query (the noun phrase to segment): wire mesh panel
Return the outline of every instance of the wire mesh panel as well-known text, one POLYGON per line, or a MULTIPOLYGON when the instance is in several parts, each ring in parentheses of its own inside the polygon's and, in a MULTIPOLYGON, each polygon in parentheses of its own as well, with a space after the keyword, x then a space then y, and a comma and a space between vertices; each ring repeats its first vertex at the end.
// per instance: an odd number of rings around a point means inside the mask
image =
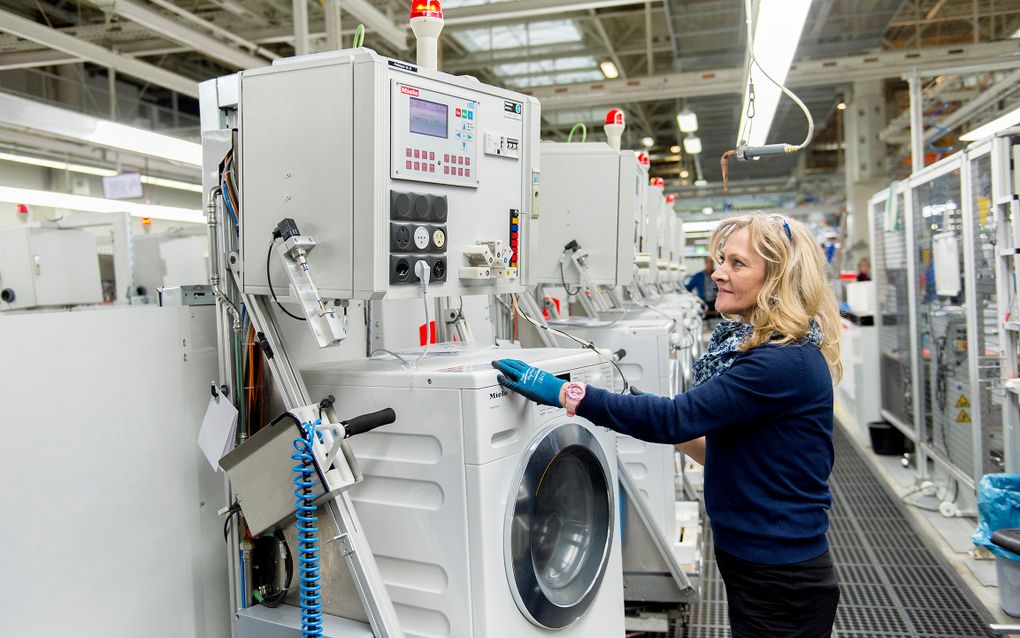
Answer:
POLYGON ((903 193, 892 194, 892 200, 884 199, 873 203, 873 267, 878 306, 877 326, 879 342, 881 385, 881 408, 907 427, 912 423, 909 313, 909 280, 907 268, 908 254, 903 220, 905 200, 903 193))
POLYGON ((968 159, 970 166, 969 193, 972 215, 975 260, 971 296, 974 301, 978 329, 972 343, 978 357, 978 377, 976 391, 980 393, 982 456, 981 474, 1005 471, 1003 431, 1003 395, 1000 385, 1000 362, 1003 354, 999 334, 999 310, 995 276, 996 255, 991 154, 985 153, 968 159))
POLYGON ((964 282, 964 223, 961 195, 961 170, 958 162, 952 169, 926 181, 912 185, 913 255, 916 276, 914 281, 917 303, 917 351, 921 360, 921 416, 925 425, 925 441, 936 455, 968 477, 975 475, 972 429, 974 418, 970 409, 973 388, 969 377, 967 355, 970 339, 968 334, 965 307, 967 302, 964 282))

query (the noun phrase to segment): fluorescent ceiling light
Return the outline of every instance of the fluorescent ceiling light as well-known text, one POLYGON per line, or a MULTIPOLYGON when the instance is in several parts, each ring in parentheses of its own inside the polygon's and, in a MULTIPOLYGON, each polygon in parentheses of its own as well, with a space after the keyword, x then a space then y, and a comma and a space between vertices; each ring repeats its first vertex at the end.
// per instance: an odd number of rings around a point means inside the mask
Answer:
POLYGON ((603 73, 607 79, 615 79, 619 77, 619 72, 615 64, 611 61, 605 61, 600 63, 600 67, 603 73))
POLYGON ((714 209, 711 207, 705 207, 702 209, 702 213, 709 215, 713 213, 714 209))
POLYGON ((202 210, 143 204, 47 191, 0 186, 0 202, 5 202, 89 212, 108 213, 128 212, 135 217, 148 217, 170 221, 198 223, 205 223, 206 219, 202 210))
POLYGON ((642 144, 647 148, 651 148, 655 143, 655 139, 649 136, 647 136, 642 138, 642 144))
POLYGON ((1002 130, 1020 123, 1020 106, 988 123, 960 136, 959 140, 970 142, 975 141, 989 137, 1002 130))
POLYGON ((836 105, 836 109, 842 111, 842 110, 846 110, 847 106, 847 104, 846 103, 841 101, 836 105))
POLYGON ((764 68, 778 83, 784 84, 794 57, 812 0, 761 0, 753 37, 753 55, 757 64, 751 63, 749 78, 754 87, 755 98, 753 112, 754 116, 748 124, 748 98, 749 88, 745 86, 737 144, 744 143, 753 146, 765 145, 781 95, 781 89, 766 77, 759 66, 764 68), (747 134, 747 139, 739 139, 742 134, 747 134))
POLYGON ((142 175, 140 179, 142 183, 160 187, 199 193, 203 193, 203 189, 201 184, 186 182, 170 179, 155 177, 146 175, 142 175))
POLYGON ((680 174, 679 174, 682 179, 687 179, 690 175, 688 170, 684 169, 685 170, 681 170, 680 174))
POLYGON ((676 154, 680 152, 681 148, 679 145, 674 145, 669 148, 670 152, 676 154))
MULTIPOLYGON (((10 161, 25 164, 103 177, 108 177, 118 175, 116 170, 48 159, 0 152, 0 160, 10 161)), ((167 188, 199 193, 203 192, 201 184, 193 183, 170 179, 141 175, 141 183, 167 188)))
POLYGON ((700 138, 694 136, 684 137, 683 144, 685 152, 689 154, 694 155, 701 153, 703 149, 700 138))
POLYGON ((684 133, 692 133, 698 131, 698 124, 697 115, 693 112, 686 108, 684 108, 681 112, 677 114, 677 121, 680 131, 684 133))
POLYGON ((707 181, 702 179, 699 179, 694 182, 695 187, 696 186, 707 186, 708 182, 707 181))
POLYGON ((105 177, 117 175, 117 171, 110 169, 70 163, 56 160, 11 154, 0 152, 0 160, 10 161, 30 165, 68 171, 105 177))

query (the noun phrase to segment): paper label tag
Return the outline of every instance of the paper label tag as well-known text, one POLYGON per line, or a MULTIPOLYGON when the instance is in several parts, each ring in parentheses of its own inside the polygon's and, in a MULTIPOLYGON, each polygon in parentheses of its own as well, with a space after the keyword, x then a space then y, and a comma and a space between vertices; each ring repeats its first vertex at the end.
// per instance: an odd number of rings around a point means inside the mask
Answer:
POLYGON ((236 436, 238 412, 230 400, 222 395, 218 397, 211 397, 204 416, 198 438, 198 444, 215 471, 220 472, 219 460, 232 449, 236 436))

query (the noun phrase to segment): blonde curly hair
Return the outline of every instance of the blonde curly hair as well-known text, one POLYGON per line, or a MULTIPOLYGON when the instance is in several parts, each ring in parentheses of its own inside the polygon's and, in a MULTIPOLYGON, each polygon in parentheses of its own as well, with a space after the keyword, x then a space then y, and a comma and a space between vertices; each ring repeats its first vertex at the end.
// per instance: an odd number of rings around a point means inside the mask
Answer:
POLYGON ((727 239, 740 228, 749 228, 751 247, 766 261, 766 276, 756 302, 748 317, 753 329, 747 340, 739 349, 746 350, 765 343, 788 343, 805 337, 812 319, 822 331, 821 351, 828 365, 834 385, 842 378, 842 367, 839 356, 840 321, 836 298, 828 284, 829 270, 818 244, 809 230, 801 222, 781 216, 757 212, 722 221, 710 239, 710 254, 718 258, 727 239))

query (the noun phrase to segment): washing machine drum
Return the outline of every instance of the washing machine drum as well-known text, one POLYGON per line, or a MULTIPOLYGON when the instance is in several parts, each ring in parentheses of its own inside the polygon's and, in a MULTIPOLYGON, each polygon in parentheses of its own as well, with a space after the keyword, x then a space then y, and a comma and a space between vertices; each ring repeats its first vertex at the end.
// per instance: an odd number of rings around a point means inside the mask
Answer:
POLYGON ((550 629, 562 629, 580 619, 594 601, 605 573, 613 540, 615 501, 611 471, 600 443, 591 432, 578 423, 566 422, 545 428, 535 439, 522 460, 513 483, 517 488, 508 505, 504 552, 509 584, 518 608, 533 624, 550 629))

